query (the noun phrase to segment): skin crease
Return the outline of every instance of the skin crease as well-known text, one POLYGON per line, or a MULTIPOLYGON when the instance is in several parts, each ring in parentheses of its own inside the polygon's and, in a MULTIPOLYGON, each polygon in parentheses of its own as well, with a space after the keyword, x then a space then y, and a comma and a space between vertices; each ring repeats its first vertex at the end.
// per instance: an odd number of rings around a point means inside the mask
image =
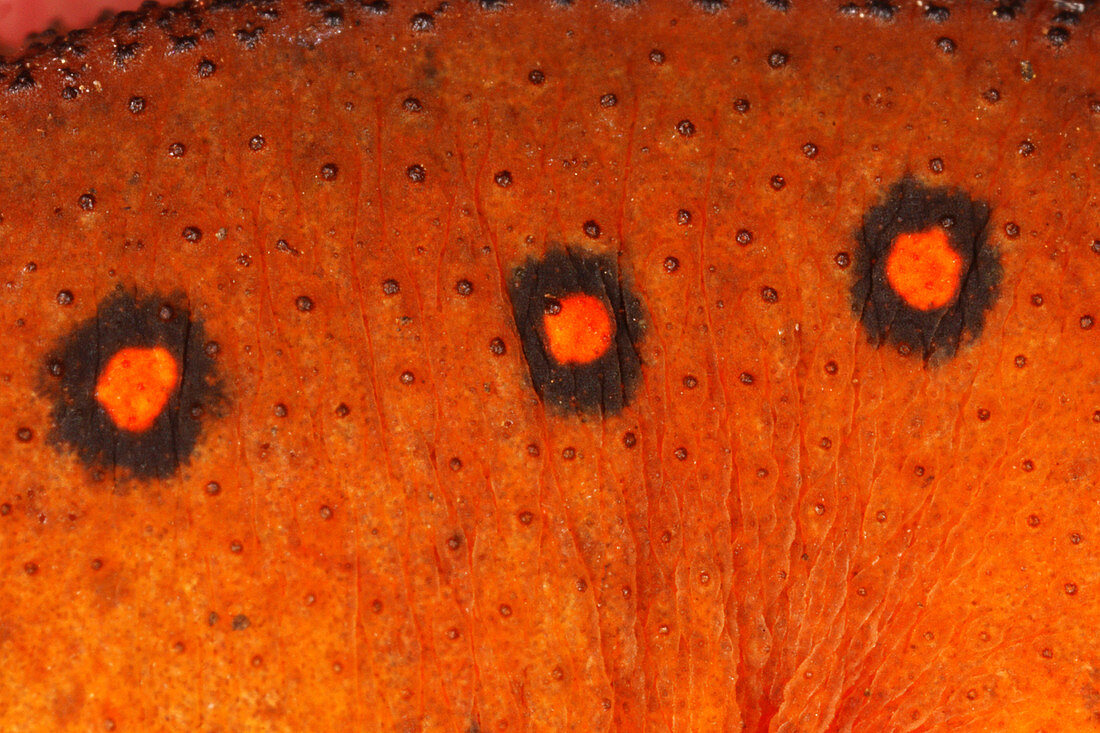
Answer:
POLYGON ((1011 22, 991 17, 987 3, 957 5, 943 24, 906 5, 892 20, 839 16, 833 4, 795 3, 786 14, 748 1, 709 13, 689 2, 518 4, 493 11, 458 1, 416 31, 411 17, 427 7, 395 0, 388 15, 346 5, 340 27, 293 2, 268 19, 251 7, 201 15, 198 47, 171 52, 190 25, 102 26, 80 39, 85 57, 33 48, 25 66, 0 69, 0 283, 0 730, 281 730, 1078 731, 1100 726, 1100 563, 1097 552, 1100 416, 1098 347, 1100 222, 1096 11, 1085 12, 1062 47, 1046 40, 1056 8, 1034 1, 1011 22), (182 294, 217 349, 214 362, 230 400, 224 413, 203 412, 198 446, 175 475, 137 480, 113 466, 88 466, 50 444, 51 401, 42 395, 46 354, 115 290, 182 294), (980 337, 930 361, 871 344, 849 299, 856 229, 904 175, 989 203, 988 237, 1004 272, 980 337), (534 392, 508 294, 513 269, 560 245, 608 256, 646 313, 638 393, 619 414, 549 410, 534 392))

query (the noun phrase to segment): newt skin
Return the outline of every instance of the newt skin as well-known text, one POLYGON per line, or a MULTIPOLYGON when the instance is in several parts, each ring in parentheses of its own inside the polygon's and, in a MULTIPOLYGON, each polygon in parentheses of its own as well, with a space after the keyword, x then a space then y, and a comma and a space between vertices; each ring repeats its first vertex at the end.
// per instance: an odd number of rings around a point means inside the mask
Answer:
POLYGON ((1056 731, 1100 728, 1097 460, 1100 428, 1098 161, 1097 17, 1038 2, 997 14, 992 3, 953 4, 942 23, 917 5, 845 15, 830 3, 793 3, 786 12, 753 2, 406 4, 355 3, 234 3, 125 15, 58 44, 35 46, 0 70, 0 335, 0 730, 299 730, 1056 731), (52 403, 41 384, 48 354, 120 287, 128 293, 180 293, 213 342, 227 408, 202 414, 197 444, 172 476, 139 478, 114 465, 90 465, 50 441, 52 403), (852 306, 852 266, 861 219, 905 176, 989 204, 988 239, 1003 272, 980 333, 940 360, 872 342, 852 306), (645 314, 640 377, 629 402, 617 413, 549 410, 534 390, 508 292, 514 269, 561 246, 612 259, 645 314))

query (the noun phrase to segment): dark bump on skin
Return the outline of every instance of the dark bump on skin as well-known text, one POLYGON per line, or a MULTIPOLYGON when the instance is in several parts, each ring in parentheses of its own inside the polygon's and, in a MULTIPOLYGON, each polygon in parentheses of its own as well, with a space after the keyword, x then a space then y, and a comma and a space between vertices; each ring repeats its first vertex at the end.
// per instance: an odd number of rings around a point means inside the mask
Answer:
POLYGON ((908 176, 891 187, 882 203, 868 210, 855 237, 857 244, 850 292, 852 307, 868 334, 870 342, 878 348, 887 342, 920 354, 927 363, 933 356, 952 357, 963 344, 976 340, 980 336, 987 311, 996 300, 1002 271, 997 252, 986 241, 991 209, 986 203, 972 200, 964 192, 943 188, 929 188, 908 176), (886 274, 887 257, 895 239, 899 234, 920 232, 942 224, 946 217, 953 225, 945 230, 950 247, 963 259, 959 291, 950 303, 934 310, 922 311, 909 305, 889 285, 886 274))
POLYGON ((693 0, 693 4, 695 5, 705 12, 710 14, 714 14, 722 10, 726 5, 725 0, 693 0))
MULTIPOLYGON (((615 258, 595 254, 581 248, 557 249, 551 251, 541 260, 528 259, 522 266, 514 270, 509 280, 509 293, 516 325, 535 391, 550 408, 562 412, 617 414, 631 401, 641 374, 641 360, 638 348, 645 331, 640 302, 622 281, 615 258), (547 300, 581 292, 608 303, 615 320, 615 336, 606 353, 591 362, 582 364, 558 364, 544 345, 543 323, 547 300)), ((628 447, 634 443, 632 433, 630 441, 624 440, 628 447)))
POLYGON ((434 30, 435 24, 433 17, 428 13, 421 12, 413 15, 410 20, 410 27, 413 32, 420 33, 429 32, 434 30))
POLYGON ((950 17, 950 8, 943 6, 934 4, 930 4, 925 7, 924 13, 924 17, 930 21, 938 23, 943 23, 948 21, 950 17))
POLYGON ((196 73, 198 77, 204 79, 213 76, 216 71, 216 64, 209 59, 202 59, 196 67, 196 73))
POLYGON ((936 40, 936 47, 946 55, 950 55, 954 54, 957 48, 957 44, 953 39, 946 37, 941 37, 936 40))
POLYGON ((770 68, 775 69, 783 68, 789 61, 789 55, 787 52, 779 50, 774 50, 768 55, 767 62, 770 68))
POLYGON ((45 358, 40 392, 54 401, 50 412, 51 428, 46 440, 58 450, 71 450, 91 470, 110 470, 115 467, 142 481, 167 478, 190 460, 202 431, 202 422, 190 416, 190 406, 199 405, 217 416, 223 415, 228 402, 211 356, 204 347, 207 342, 202 321, 191 317, 188 301, 183 294, 136 296, 119 289, 100 302, 95 314, 62 338, 45 358), (179 364, 187 364, 180 372, 180 381, 161 414, 148 429, 138 433, 120 430, 94 397, 100 370, 115 353, 126 347, 148 348, 161 347, 169 351, 179 364), (165 304, 170 304, 176 316, 166 321, 159 316, 165 304))

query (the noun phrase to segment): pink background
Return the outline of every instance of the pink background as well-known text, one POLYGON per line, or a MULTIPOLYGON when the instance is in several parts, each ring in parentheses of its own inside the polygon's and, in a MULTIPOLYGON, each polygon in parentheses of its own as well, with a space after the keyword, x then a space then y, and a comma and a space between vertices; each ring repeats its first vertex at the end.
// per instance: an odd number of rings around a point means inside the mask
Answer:
POLYGON ((50 26, 53 21, 60 19, 64 28, 70 29, 85 26, 95 20, 104 9, 119 10, 136 8, 142 0, 0 0, 0 47, 9 51, 21 47, 28 33, 42 30, 50 26))

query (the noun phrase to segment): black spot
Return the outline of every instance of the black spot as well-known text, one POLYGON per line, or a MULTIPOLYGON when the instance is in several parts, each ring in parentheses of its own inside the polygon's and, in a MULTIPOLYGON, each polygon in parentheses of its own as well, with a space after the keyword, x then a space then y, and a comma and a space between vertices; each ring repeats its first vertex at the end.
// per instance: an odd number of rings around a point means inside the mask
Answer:
POLYGON ((933 22, 942 23, 947 21, 950 17, 950 8, 940 5, 930 4, 925 7, 924 14, 925 18, 933 22))
POLYGON ((37 83, 31 74, 28 68, 22 66, 9 84, 9 90, 13 92, 19 92, 29 90, 36 87, 37 83))
POLYGON ((235 30, 233 34, 235 39, 240 43, 248 50, 253 50, 259 43, 265 31, 264 27, 257 27, 250 30, 248 28, 235 30))
POLYGON ((638 351, 644 332, 641 304, 623 282, 615 258, 594 254, 581 248, 553 249, 541 260, 529 259, 512 273, 509 283, 509 293, 521 343, 535 390, 546 404, 561 412, 602 413, 616 414, 632 399, 641 371, 641 361, 638 351), (606 353, 592 362, 583 364, 560 364, 550 354, 545 344, 544 315, 548 299, 563 298, 571 294, 586 294, 600 299, 609 306, 615 321, 614 341, 606 353))
POLYGON ((140 43, 134 42, 129 44, 120 44, 116 45, 113 56, 115 65, 120 68, 125 68, 128 62, 134 60, 137 56, 138 51, 140 47, 140 43))
POLYGON ((429 13, 415 13, 410 20, 410 26, 413 31, 420 33, 432 31, 435 25, 433 18, 429 13))
POLYGON ((95 314, 61 339, 45 359, 40 391, 53 400, 48 441, 58 449, 72 451, 90 469, 98 471, 120 469, 139 480, 166 478, 190 461, 202 429, 202 421, 193 417, 192 408, 197 406, 214 415, 222 414, 227 403, 212 357, 204 349, 206 338, 202 321, 191 317, 188 302, 183 294, 136 296, 118 289, 100 303, 95 314), (139 433, 119 429, 95 398, 97 381, 103 367, 121 348, 165 348, 180 365, 180 380, 162 413, 149 428, 139 433), (159 314, 167 303, 176 315, 165 321, 159 314))
POLYGON ((202 59, 196 67, 196 74, 201 78, 209 78, 216 72, 216 64, 209 59, 202 59))
POLYGON ((919 352, 926 361, 934 355, 953 356, 961 345, 980 336, 987 311, 997 297, 1001 271, 998 253, 986 241, 991 208, 986 203, 973 201, 964 192, 943 188, 928 188, 912 178, 906 177, 891 187, 883 203, 870 209, 863 217, 862 227, 854 234, 857 243, 851 290, 852 306, 876 347, 890 341, 910 353, 919 352), (911 307, 890 287, 886 275, 886 261, 894 241, 899 234, 920 232, 942 225, 948 220, 952 225, 944 229, 950 246, 962 259, 961 286, 953 300, 941 308, 925 311, 911 307))
POLYGON ((168 55, 174 55, 187 52, 197 48, 199 40, 197 35, 184 35, 180 36, 169 36, 170 45, 168 55))
POLYGON ((947 37, 941 37, 936 40, 937 47, 945 54, 950 55, 955 53, 957 46, 956 42, 952 39, 947 37))
POLYGON ((694 4, 701 8, 704 12, 713 14, 722 10, 726 4, 725 0, 693 0, 694 4))
POLYGON ((789 62, 789 55, 786 51, 776 50, 770 53, 767 60, 769 66, 774 69, 778 69, 783 67, 789 62))
POLYGON ((131 113, 135 115, 140 115, 145 109, 146 105, 146 101, 143 97, 135 96, 129 100, 128 107, 131 113))
POLYGON ((870 17, 881 20, 889 20, 893 19, 899 8, 886 0, 871 0, 867 5, 867 13, 870 17))

